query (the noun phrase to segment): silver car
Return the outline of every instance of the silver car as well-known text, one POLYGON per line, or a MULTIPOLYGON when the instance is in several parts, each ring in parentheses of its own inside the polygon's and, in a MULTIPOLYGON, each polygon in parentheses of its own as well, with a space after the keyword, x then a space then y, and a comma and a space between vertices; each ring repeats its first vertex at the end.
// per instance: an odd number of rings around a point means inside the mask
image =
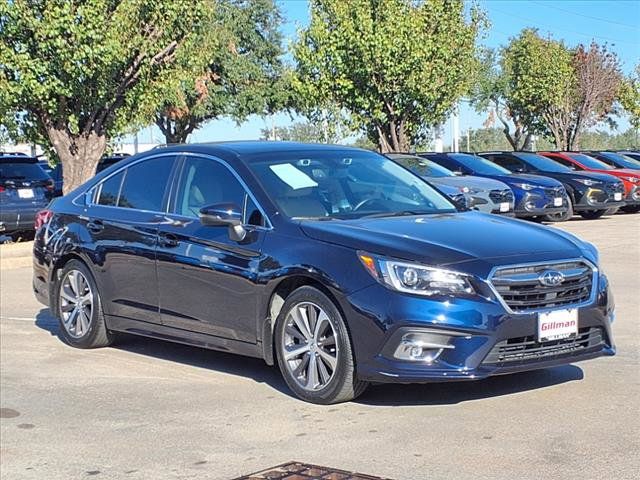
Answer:
POLYGON ((464 194, 467 199, 467 204, 470 209, 476 210, 486 213, 490 213, 514 216, 514 195, 511 189, 504 183, 496 180, 474 176, 457 176, 451 171, 429 160, 414 155, 393 153, 386 156, 397 162, 421 176, 430 183, 439 188, 451 198, 456 200, 455 195, 464 194))

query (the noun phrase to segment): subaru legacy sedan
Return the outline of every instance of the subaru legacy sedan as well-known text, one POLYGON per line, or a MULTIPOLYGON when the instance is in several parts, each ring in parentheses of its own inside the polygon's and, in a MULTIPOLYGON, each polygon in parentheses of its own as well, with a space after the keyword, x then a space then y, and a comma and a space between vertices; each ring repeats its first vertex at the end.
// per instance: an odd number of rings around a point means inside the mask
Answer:
POLYGON ((324 404, 348 401, 361 394, 369 383, 474 380, 494 375, 556 366, 616 353, 610 329, 615 313, 607 279, 599 266, 598 253, 592 245, 557 229, 474 211, 458 212, 450 200, 415 174, 380 154, 348 147, 276 142, 238 142, 167 147, 124 159, 39 213, 34 248, 34 294, 59 318, 61 338, 71 346, 82 348, 105 347, 113 342, 118 331, 261 358, 269 365, 278 365, 289 388, 305 401, 324 404))

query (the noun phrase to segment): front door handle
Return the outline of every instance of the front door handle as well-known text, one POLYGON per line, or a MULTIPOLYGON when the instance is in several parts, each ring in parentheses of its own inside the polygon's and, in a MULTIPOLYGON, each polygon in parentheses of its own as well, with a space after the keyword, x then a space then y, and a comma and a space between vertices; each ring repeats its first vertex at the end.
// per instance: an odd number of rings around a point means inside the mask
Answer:
POLYGON ((160 246, 168 248, 173 248, 178 246, 179 242, 177 236, 174 235, 170 233, 161 233, 159 236, 159 242, 160 246))
POLYGON ((87 223, 87 229, 93 233, 98 233, 104 230, 104 225, 102 221, 100 220, 92 220, 87 223))

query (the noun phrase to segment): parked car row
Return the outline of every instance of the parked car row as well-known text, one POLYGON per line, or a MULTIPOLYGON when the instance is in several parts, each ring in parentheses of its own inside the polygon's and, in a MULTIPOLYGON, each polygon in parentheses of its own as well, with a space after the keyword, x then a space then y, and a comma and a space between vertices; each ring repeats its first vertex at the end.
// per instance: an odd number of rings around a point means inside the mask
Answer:
POLYGON ((414 155, 402 154, 389 154, 388 156, 418 174, 446 193, 461 206, 461 195, 467 197, 465 202, 468 208, 490 213, 513 215, 520 218, 537 218, 551 222, 568 220, 576 213, 587 219, 596 219, 607 213, 613 213, 619 209, 631 213, 640 212, 640 162, 615 152, 592 152, 588 154, 575 152, 497 152, 465 153, 444 153, 422 152, 414 155), (617 162, 614 167, 596 158, 607 158, 611 162, 617 162), (454 186, 455 190, 451 192, 443 190, 443 185, 454 186), (438 170, 438 166, 445 168, 444 173, 438 170), (478 183, 482 180, 492 183, 478 183), (452 174, 457 180, 450 179, 452 174))
MULTIPOLYGON (((0 152, 0 235, 11 235, 26 231, 33 231, 35 217, 37 212, 45 208, 52 198, 63 195, 63 172, 60 164, 53 167, 47 162, 22 153, 6 152, 0 152)), ((97 168, 98 172, 126 158, 128 154, 116 154, 103 157, 97 168)))
MULTIPOLYGON (((615 318, 613 297, 594 246, 560 229, 476 211, 460 211, 442 190, 465 191, 449 174, 433 164, 452 159, 451 170, 482 172, 477 188, 496 190, 493 177, 504 178, 511 185, 520 184, 515 211, 554 215, 563 203, 583 204, 581 196, 566 189, 582 179, 619 182, 572 172, 566 180, 509 171, 480 156, 429 153, 420 159, 396 157, 417 169, 419 175, 378 153, 349 147, 281 142, 230 142, 166 147, 128 158, 62 197, 38 214, 34 245, 34 295, 60 320, 60 335, 71 347, 92 348, 108 346, 123 332, 261 358, 269 365, 278 365, 290 390, 306 401, 323 404, 348 401, 360 395, 370 383, 478 380, 494 375, 552 367, 616 353, 610 325, 615 318), (420 176, 440 179, 432 185, 420 176)), ((478 194, 478 208, 500 213, 503 198, 496 199, 478 194)), ((526 173, 536 164, 536 173, 553 169, 538 159, 524 159, 526 173)), ((598 198, 598 205, 617 205, 619 201, 598 198)))

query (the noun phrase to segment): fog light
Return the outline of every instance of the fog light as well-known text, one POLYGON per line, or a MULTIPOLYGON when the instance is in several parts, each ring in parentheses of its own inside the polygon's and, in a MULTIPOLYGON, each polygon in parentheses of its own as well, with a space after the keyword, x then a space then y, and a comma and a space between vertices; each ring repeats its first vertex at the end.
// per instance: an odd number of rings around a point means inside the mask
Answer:
POLYGON ((393 354, 396 359, 418 362, 423 362, 429 364, 433 362, 446 350, 456 348, 448 342, 453 337, 430 332, 421 333, 413 332, 404 335, 400 343, 393 354))
POLYGON ((525 209, 528 210, 533 210, 537 207, 535 207, 535 203, 531 202, 526 202, 525 205, 525 209))

